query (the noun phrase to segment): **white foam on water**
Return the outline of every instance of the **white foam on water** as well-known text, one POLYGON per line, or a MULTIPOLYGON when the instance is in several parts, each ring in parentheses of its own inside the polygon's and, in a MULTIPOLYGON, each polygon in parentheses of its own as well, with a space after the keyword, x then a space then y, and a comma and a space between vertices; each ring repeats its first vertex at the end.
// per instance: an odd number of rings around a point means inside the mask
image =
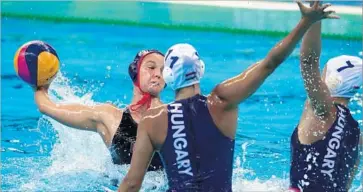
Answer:
MULTIPOLYGON (((104 164, 112 161, 111 160, 107 148, 98 133, 74 129, 63 125, 49 118, 53 127, 57 132, 58 142, 54 145, 51 153, 52 165, 48 170, 48 174, 53 174, 59 171, 63 172, 67 171, 87 169, 97 171, 104 171, 105 167, 104 164)), ((50 90, 56 92, 62 99, 52 96, 52 99, 59 103, 65 103, 69 104, 71 103, 89 105, 97 104, 92 99, 92 93, 85 93, 80 97, 75 94, 83 92, 76 88, 71 87, 69 84, 61 85, 61 82, 67 82, 64 77, 60 74, 56 81, 52 83, 50 90)))
MULTIPOLYGON (((74 129, 63 125, 52 119, 46 116, 42 116, 38 123, 47 122, 43 120, 46 119, 52 124, 47 128, 56 130, 57 136, 56 142, 54 145, 50 154, 50 158, 51 164, 38 178, 22 186, 21 189, 26 190, 38 190, 40 186, 45 187, 44 179, 53 177, 57 177, 57 175, 65 175, 63 182, 69 184, 69 179, 66 178, 67 174, 73 175, 77 173, 88 172, 99 173, 100 176, 106 173, 108 168, 107 164, 112 164, 110 155, 107 148, 98 133, 74 129)), ((74 87, 70 86, 70 81, 60 73, 59 73, 49 89, 49 94, 52 100, 58 103, 65 103, 69 104, 72 103, 90 105, 97 104, 91 99, 94 92, 85 93, 78 87, 74 87)), ((52 189, 59 189, 57 185, 52 189)), ((92 183, 94 181, 91 180, 86 182, 92 183)))
POLYGON ((233 171, 232 190, 238 192, 257 191, 272 192, 279 191, 283 191, 287 189, 288 187, 288 180, 286 179, 278 178, 274 176, 267 180, 253 179, 255 180, 249 180, 244 177, 247 175, 255 175, 255 174, 254 170, 250 170, 244 167, 245 162, 247 162, 246 156, 248 153, 248 149, 247 151, 248 146, 252 145, 256 142, 253 141, 251 142, 246 142, 241 145, 242 153, 242 157, 241 157, 237 156, 234 162, 235 162, 234 168, 233 171))

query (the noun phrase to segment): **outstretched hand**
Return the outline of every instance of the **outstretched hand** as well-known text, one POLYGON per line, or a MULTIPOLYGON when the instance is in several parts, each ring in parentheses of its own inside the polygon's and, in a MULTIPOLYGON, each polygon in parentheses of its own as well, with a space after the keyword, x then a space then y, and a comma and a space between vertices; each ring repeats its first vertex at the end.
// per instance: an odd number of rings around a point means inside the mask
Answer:
POLYGON ((325 9, 332 5, 330 4, 322 4, 321 6, 319 1, 317 1, 313 2, 311 7, 307 7, 304 5, 303 5, 301 1, 297 1, 302 17, 307 19, 312 23, 314 23, 323 19, 338 19, 340 18, 338 15, 334 14, 336 12, 332 10, 330 11, 325 11, 325 9))

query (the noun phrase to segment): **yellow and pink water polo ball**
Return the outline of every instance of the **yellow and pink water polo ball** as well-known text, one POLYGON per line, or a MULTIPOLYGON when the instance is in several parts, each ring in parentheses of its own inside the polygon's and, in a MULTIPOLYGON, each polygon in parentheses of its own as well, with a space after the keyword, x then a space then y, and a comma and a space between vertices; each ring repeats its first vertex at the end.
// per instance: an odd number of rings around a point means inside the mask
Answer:
POLYGON ((48 44, 42 41, 30 41, 21 46, 17 51, 14 58, 14 67, 17 74, 21 79, 32 86, 38 87, 50 84, 55 77, 59 69, 59 64, 60 62, 57 54, 54 48, 48 44))

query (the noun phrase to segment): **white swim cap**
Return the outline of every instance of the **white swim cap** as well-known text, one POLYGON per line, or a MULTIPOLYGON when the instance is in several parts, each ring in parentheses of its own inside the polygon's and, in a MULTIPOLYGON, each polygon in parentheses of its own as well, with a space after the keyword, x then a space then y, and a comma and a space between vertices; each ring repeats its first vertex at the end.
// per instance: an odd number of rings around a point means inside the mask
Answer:
POLYGON ((326 65, 326 72, 325 81, 330 91, 332 97, 341 97, 350 98, 354 96, 362 85, 362 59, 356 56, 340 55, 342 56, 335 57, 329 60, 326 65))
POLYGON ((192 45, 182 43, 184 44, 176 44, 169 48, 165 56, 164 68, 163 73, 163 77, 167 85, 171 87, 174 91, 175 90, 195 84, 199 83, 199 82, 202 77, 204 73, 204 62, 200 59, 196 49, 192 45))

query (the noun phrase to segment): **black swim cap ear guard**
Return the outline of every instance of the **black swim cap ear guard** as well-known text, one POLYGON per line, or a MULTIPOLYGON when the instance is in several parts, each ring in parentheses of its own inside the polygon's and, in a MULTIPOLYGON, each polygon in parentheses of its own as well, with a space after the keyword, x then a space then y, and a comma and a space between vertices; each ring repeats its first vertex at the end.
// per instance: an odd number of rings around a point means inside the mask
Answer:
POLYGON ((136 82, 137 78, 138 71, 137 68, 137 60, 136 63, 134 59, 134 63, 133 61, 129 66, 128 70, 129 74, 130 77, 134 84, 136 82))

